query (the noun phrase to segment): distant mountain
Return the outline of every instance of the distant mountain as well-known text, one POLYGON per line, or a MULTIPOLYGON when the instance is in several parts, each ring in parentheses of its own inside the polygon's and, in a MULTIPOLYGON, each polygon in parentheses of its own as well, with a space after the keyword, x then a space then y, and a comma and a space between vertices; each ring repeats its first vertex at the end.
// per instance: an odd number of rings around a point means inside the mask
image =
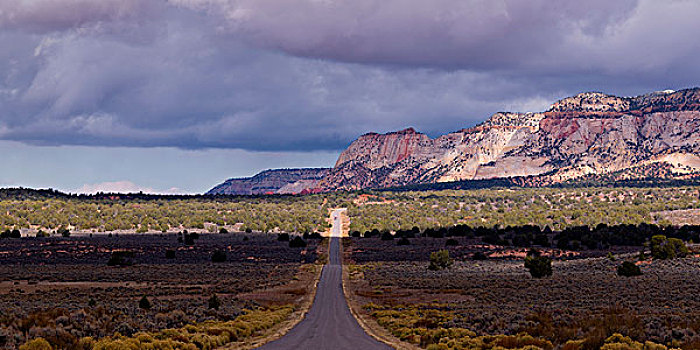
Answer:
POLYGON ((208 191, 207 194, 244 195, 265 194, 294 194, 303 193, 318 187, 318 182, 325 177, 330 169, 326 168, 304 168, 300 169, 284 169, 266 170, 252 177, 230 179, 208 191))
POLYGON ((319 185, 323 190, 377 188, 478 179, 539 176, 542 184, 561 182, 593 174, 617 173, 623 170, 658 163, 670 165, 672 177, 698 173, 700 166, 700 88, 677 91, 663 91, 631 98, 619 97, 596 92, 584 93, 558 101, 544 113, 497 113, 480 125, 441 136, 433 139, 410 128, 401 131, 384 134, 369 133, 354 141, 340 156, 335 166, 319 185))
MULTIPOLYGON (((307 174, 312 179, 293 189, 295 193, 300 187, 310 191, 352 190, 370 188, 383 188, 475 180, 510 178, 509 182, 529 186, 544 186, 581 180, 604 179, 617 181, 655 178, 683 180, 700 176, 700 88, 677 91, 661 91, 635 97, 619 97, 598 92, 582 93, 556 102, 547 111, 538 113, 497 113, 479 125, 437 137, 433 139, 411 128, 386 134, 370 133, 361 136, 342 152, 333 169, 316 169, 307 174)), ((278 170, 265 172, 248 179, 230 180, 209 192, 215 193, 278 193, 284 186, 301 180, 292 170, 278 170)))

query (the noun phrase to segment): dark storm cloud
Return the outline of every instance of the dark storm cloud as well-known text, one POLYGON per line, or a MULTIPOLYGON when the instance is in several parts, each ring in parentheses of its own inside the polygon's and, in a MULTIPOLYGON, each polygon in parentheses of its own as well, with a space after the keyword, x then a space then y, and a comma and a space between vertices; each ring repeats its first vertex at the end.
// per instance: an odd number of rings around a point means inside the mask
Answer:
POLYGON ((473 125, 499 110, 540 110, 558 98, 588 89, 627 94, 697 85, 700 69, 694 58, 700 54, 700 43, 690 34, 700 32, 700 3, 692 1, 461 1, 356 0, 352 1, 194 0, 149 1, 137 0, 61 0, 9 0, 0 5, 0 138, 41 145, 166 146, 185 148, 241 148, 251 150, 296 150, 339 149, 363 132, 392 130, 411 126, 434 135, 473 125))
POLYGON ((346 62, 379 63, 461 69, 492 69, 538 67, 550 61, 550 51, 558 49, 573 35, 581 34, 593 38, 603 36, 611 27, 629 18, 637 4, 637 0, 590 0, 586 1, 514 0, 501 1, 487 0, 442 0, 426 1, 418 0, 292 1, 260 0, 200 1, 180 0, 185 4, 198 4, 200 9, 207 9, 213 14, 222 14, 227 20, 228 29, 247 38, 251 43, 279 49, 300 56, 327 58, 346 62))

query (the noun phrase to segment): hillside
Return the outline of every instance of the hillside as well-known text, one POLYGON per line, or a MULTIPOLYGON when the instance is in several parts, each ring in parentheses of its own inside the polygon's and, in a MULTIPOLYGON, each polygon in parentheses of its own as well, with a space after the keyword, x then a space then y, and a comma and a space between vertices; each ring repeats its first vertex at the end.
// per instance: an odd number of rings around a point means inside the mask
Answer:
POLYGON ((295 194, 304 192, 317 187, 320 180, 328 173, 329 169, 325 168, 303 168, 301 169, 283 169, 267 170, 259 173, 252 177, 229 179, 208 191, 207 194, 244 195, 269 194, 295 194))

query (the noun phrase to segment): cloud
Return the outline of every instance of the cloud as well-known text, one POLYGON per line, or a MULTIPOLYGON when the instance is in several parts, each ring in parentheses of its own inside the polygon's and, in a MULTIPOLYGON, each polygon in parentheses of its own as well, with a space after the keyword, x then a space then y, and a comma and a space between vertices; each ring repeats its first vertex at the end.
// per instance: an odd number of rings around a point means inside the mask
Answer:
POLYGON ((173 0, 167 1, 9 0, 0 4, 0 65, 0 138, 36 145, 66 145, 201 148, 235 148, 256 151, 339 150, 365 131, 390 131, 410 126, 434 135, 470 126, 501 110, 540 110, 561 97, 587 90, 626 94, 693 86, 700 80, 700 68, 693 59, 700 53, 700 43, 688 39, 686 34, 700 31, 700 3, 692 1, 546 1, 438 0, 434 1, 384 0, 329 1, 311 0, 173 0))
POLYGON ((604 40, 607 31, 633 15, 637 4, 637 0, 608 1, 604 0, 551 2, 547 0, 520 1, 516 0, 437 0, 428 2, 419 0, 380 0, 330 1, 304 0, 293 1, 259 0, 174 0, 181 5, 207 11, 213 15, 221 15, 225 20, 225 28, 230 32, 244 37, 252 44, 281 50, 299 56, 330 59, 347 62, 378 63, 427 67, 443 67, 459 69, 480 69, 529 67, 552 63, 551 50, 563 46, 573 35, 604 40))
POLYGON ((88 0, 3 0, 0 4, 0 28, 9 29, 17 28, 40 33, 78 28, 128 19, 137 19, 144 15, 151 15, 157 1, 145 0, 102 0, 98 1, 88 0))
POLYGON ((181 190, 177 188, 172 188, 162 191, 151 189, 153 188, 139 186, 129 181, 118 181, 114 182, 105 182, 93 184, 85 184, 74 192, 80 194, 95 194, 99 192, 106 193, 135 193, 142 192, 148 194, 182 194, 181 190))

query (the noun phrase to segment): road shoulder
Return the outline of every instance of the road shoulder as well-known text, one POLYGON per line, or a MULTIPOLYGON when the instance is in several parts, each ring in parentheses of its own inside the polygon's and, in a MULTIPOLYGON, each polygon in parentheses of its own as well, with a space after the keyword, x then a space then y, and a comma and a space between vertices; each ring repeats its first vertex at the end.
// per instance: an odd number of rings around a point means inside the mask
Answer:
MULTIPOLYGON (((346 255, 345 249, 341 245, 341 256, 344 261, 342 271, 342 286, 344 295, 351 313, 363 330, 374 339, 398 350, 420 350, 421 348, 409 343, 400 340, 392 335, 389 331, 382 327, 368 314, 362 309, 362 305, 368 302, 360 299, 355 292, 357 289, 356 281, 351 283, 349 269, 350 265, 346 255)), ((366 283, 363 279, 360 283, 366 283)))
POLYGON ((235 343, 219 348, 219 350, 244 350, 255 349, 283 337, 293 328, 304 319, 312 306, 316 295, 323 267, 323 264, 308 264, 301 267, 303 269, 308 269, 308 271, 300 271, 297 275, 296 280, 288 285, 265 292, 266 293, 284 293, 284 290, 291 288, 293 292, 297 291, 299 286, 309 286, 313 289, 303 295, 299 306, 286 321, 281 322, 262 335, 248 339, 243 342, 235 343))

